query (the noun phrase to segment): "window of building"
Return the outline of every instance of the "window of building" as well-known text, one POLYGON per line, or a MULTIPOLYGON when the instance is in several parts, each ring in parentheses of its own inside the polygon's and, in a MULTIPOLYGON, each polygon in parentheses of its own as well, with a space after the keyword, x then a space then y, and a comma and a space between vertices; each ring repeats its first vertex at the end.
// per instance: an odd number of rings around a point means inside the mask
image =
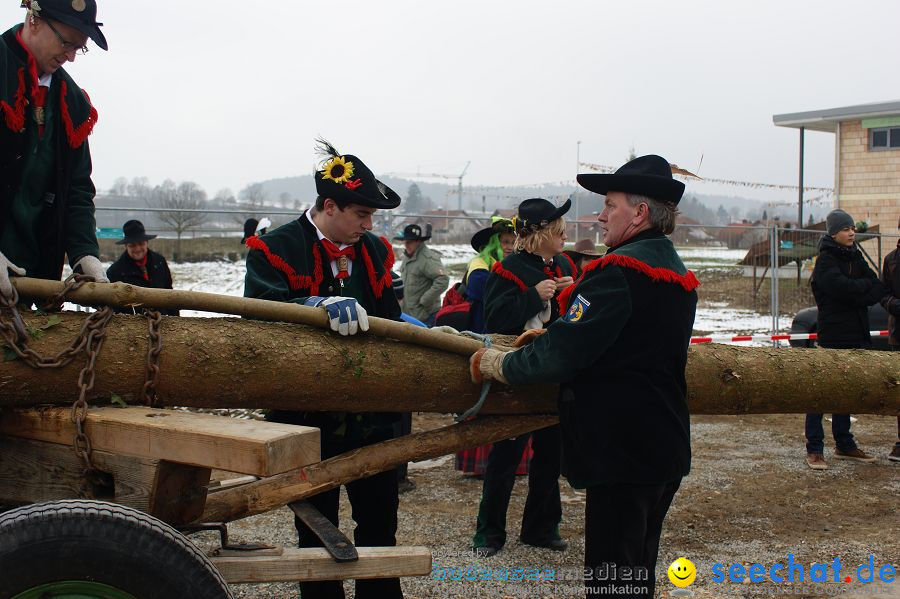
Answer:
POLYGON ((890 128, 873 128, 869 130, 869 150, 884 150, 900 148, 900 127, 894 127, 890 128))

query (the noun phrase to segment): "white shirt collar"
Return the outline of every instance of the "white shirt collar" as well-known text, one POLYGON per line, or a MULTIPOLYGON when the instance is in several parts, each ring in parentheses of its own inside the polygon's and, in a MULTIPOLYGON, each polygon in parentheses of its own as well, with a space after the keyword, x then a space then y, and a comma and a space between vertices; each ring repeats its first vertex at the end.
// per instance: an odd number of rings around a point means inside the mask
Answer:
MULTIPOLYGON (((317 226, 312 217, 313 208, 306 211, 306 217, 316 230, 316 233, 319 240, 328 239, 317 226)), ((331 260, 330 263, 333 275, 336 276, 338 272, 337 260, 331 260)), ((352 273, 353 265, 353 261, 351 260, 348 265, 348 273, 352 273)), ((337 249, 343 249, 350 246, 348 244, 340 244, 337 249)))
POLYGON ((46 87, 50 87, 52 79, 52 73, 50 74, 44 74, 38 78, 38 82, 39 86, 46 87))

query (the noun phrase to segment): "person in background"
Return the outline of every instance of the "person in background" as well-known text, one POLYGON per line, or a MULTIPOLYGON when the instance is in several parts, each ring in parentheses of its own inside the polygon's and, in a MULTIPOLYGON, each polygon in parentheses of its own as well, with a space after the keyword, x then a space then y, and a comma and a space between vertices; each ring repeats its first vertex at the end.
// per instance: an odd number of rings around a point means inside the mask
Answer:
POLYGON ((591 239, 582 239, 576 242, 573 249, 563 252, 574 262, 578 274, 582 273, 587 265, 592 261, 601 256, 594 243, 591 239))
POLYGON ((99 259, 94 204, 95 188, 91 180, 91 156, 87 140, 97 120, 97 113, 86 94, 61 66, 87 51, 88 38, 105 51, 107 42, 96 21, 97 5, 95 0, 25 0, 21 5, 26 8, 24 23, 15 25, 0 36, 0 101, 4 118, 0 122, 0 294, 10 299, 13 292, 8 273, 45 279, 60 279, 66 256, 75 272, 88 275, 101 282, 107 281, 99 259))
MULTIPOLYGON (((110 282, 121 282, 136 286, 150 288, 173 289, 173 279, 166 260, 162 255, 149 249, 148 242, 158 236, 147 234, 143 224, 137 220, 129 220, 123 226, 123 238, 115 243, 119 245, 125 245, 125 250, 119 258, 107 270, 106 275, 110 282)), ((117 313, 133 314, 138 313, 138 306, 127 308, 114 308, 117 313)), ((178 316, 180 311, 163 309, 159 312, 165 315, 178 316)))
MULTIPOLYGON (((359 157, 341 153, 322 139, 318 148, 324 159, 314 176, 318 195, 313 208, 261 237, 249 237, 244 296, 325 308, 332 330, 342 335, 354 335, 368 330, 368 315, 400 321, 401 310, 392 284, 391 270, 395 256, 389 241, 371 233, 375 211, 397 208, 401 197, 377 179, 359 157)), ((268 420, 319 428, 322 460, 393 438, 399 413, 302 412, 273 409, 267 416, 268 420)), ((396 468, 344 484, 355 521, 354 540, 357 546, 396 546, 398 483, 396 468)), ((356 599, 389 599, 403 597, 399 578, 355 580, 356 599)), ((342 580, 300 582, 302 598, 344 598, 342 580)), ((311 496, 308 501, 337 527, 339 523, 340 487, 311 496)), ((295 521, 301 547, 321 547, 321 541, 298 517, 295 521)), ((297 366, 316 363, 316 356, 299 357, 297 366)))
POLYGON ((425 243, 431 236, 431 225, 427 225, 427 231, 423 233, 421 225, 411 224, 405 227, 402 233, 393 238, 404 242, 403 262, 400 269, 404 286, 404 312, 429 326, 433 326, 435 316, 441 306, 441 295, 449 286, 449 276, 445 274, 439 252, 428 247, 425 243))
MULTIPOLYGON (((514 253, 516 236, 511 220, 494 215, 490 226, 476 232, 471 239, 471 245, 478 255, 469 262, 466 272, 459 286, 466 300, 470 305, 468 330, 478 333, 485 333, 484 312, 484 296, 486 283, 493 265, 514 253)), ((488 444, 457 452, 455 459, 455 468, 467 476, 483 477, 493 444, 488 444)), ((530 442, 524 449, 515 474, 520 475, 528 474, 528 464, 531 453, 530 442)))
MULTIPOLYGON (((818 308, 818 345, 823 348, 846 349, 871 347, 868 306, 879 302, 886 294, 886 290, 874 272, 869 268, 863 255, 855 243, 856 228, 852 217, 843 210, 835 209, 826 216, 826 233, 819 242, 819 251, 811 277, 810 283, 818 308)), ((869 463, 878 459, 858 448, 851 431, 850 414, 832 414, 832 432, 835 442, 834 458, 869 463)), ((806 462, 812 470, 824 470, 828 467, 824 457, 824 434, 821 413, 808 413, 805 418, 806 462)))
POLYGON ((259 221, 254 218, 249 218, 245 221, 243 226, 244 230, 244 235, 240 243, 244 246, 249 237, 265 235, 269 226, 271 225, 269 219, 264 217, 263 219, 259 221))
MULTIPOLYGON (((885 256, 882 269, 881 280, 886 289, 887 294, 882 298, 881 303, 888 313, 889 342, 893 351, 900 351, 900 239, 898 239, 897 247, 885 256)), ((898 439, 888 457, 890 461, 900 462, 900 417, 898 417, 898 439)), ((897 227, 900 228, 900 220, 897 227)))
MULTIPOLYGON (((532 198, 522 202, 512 223, 517 235, 515 252, 493 265, 486 287, 485 302, 486 330, 494 333, 518 335, 529 329, 541 329, 559 318, 559 306, 556 300, 557 294, 573 284, 574 264, 562 253, 566 239, 564 215, 572 205, 569 199, 560 208, 543 198, 532 198)), ((494 444, 488 459, 473 542, 473 550, 483 556, 490 556, 498 552, 506 543, 506 516, 515 478, 515 472, 527 443, 531 440, 533 452, 529 470, 529 482, 519 541, 525 544, 560 551, 567 549, 567 543, 559 535, 559 525, 562 515, 558 481, 560 473, 560 428, 556 425, 494 444)))
MULTIPOLYGON (((473 383, 491 379, 509 384, 560 383, 559 409, 566 477, 574 488, 586 489, 584 572, 610 566, 646 569, 648 580, 632 583, 627 595, 651 599, 655 596, 656 564, 663 522, 683 477, 689 473, 691 456, 685 368, 697 303, 697 278, 686 269, 667 235, 673 231, 685 185, 673 178, 670 163, 660 156, 648 155, 631 160, 612 174, 579 174, 577 180, 586 189, 606 196, 603 209, 598 218, 608 253, 588 267, 577 285, 568 288, 560 299, 563 315, 528 345, 512 352, 481 348, 469 361, 473 383)), ((584 577, 587 596, 622 594, 623 581, 614 577, 584 577)))

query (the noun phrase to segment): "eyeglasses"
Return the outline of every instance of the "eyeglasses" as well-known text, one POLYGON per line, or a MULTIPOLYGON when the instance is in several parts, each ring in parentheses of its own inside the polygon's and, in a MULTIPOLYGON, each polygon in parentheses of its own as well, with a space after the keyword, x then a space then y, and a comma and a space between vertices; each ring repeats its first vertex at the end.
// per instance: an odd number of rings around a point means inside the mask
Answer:
POLYGON ((44 19, 44 21, 57 37, 65 53, 67 54, 73 51, 78 54, 83 55, 89 52, 87 45, 79 46, 66 40, 52 24, 48 19, 44 19))

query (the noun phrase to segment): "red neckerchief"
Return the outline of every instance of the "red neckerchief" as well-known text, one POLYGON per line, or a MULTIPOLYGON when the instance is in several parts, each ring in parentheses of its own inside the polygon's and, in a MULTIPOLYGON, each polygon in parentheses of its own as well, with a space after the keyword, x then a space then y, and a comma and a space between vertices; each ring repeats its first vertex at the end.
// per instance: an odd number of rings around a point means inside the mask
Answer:
POLYGON ((144 258, 140 261, 136 260, 133 260, 135 264, 139 267, 142 273, 143 277, 146 281, 149 281, 149 274, 146 267, 148 259, 149 254, 145 254, 144 258))
POLYGON ((338 246, 326 238, 320 240, 330 261, 336 261, 338 265, 338 272, 336 276, 337 279, 343 279, 349 277, 348 265, 347 260, 355 260, 356 256, 355 247, 349 246, 343 249, 339 249, 338 246))
POLYGON ((21 28, 16 33, 16 39, 26 53, 32 101, 32 112, 38 125, 38 133, 41 138, 44 132, 44 121, 43 116, 46 99, 49 88, 40 85, 37 70, 37 65, 32 53, 21 38, 21 28))
POLYGON ((556 264, 554 269, 550 269, 554 266, 554 261, 552 258, 549 263, 545 263, 543 267, 544 272, 548 278, 562 278, 562 273, 561 268, 556 264))

